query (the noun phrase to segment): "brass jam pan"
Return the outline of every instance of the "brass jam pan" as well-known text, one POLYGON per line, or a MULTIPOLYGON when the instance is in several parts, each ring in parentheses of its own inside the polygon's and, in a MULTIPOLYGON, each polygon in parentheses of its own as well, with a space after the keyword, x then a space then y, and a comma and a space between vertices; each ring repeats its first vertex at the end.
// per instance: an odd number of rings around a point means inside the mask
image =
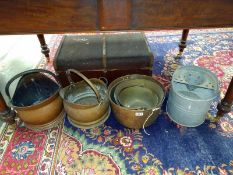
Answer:
POLYGON ((159 98, 156 92, 154 91, 153 90, 153 86, 151 85, 146 85, 146 84, 145 80, 142 80, 140 79, 136 81, 134 80, 123 81, 116 86, 116 88, 114 92, 114 96, 116 103, 127 108, 134 109, 150 109, 159 104, 159 98))
POLYGON ((155 121, 158 116, 160 112, 161 106, 164 100, 165 96, 165 91, 161 83, 149 76, 136 74, 132 74, 134 75, 127 75, 116 79, 112 82, 110 84, 108 88, 108 94, 112 109, 115 117, 118 121, 120 123, 126 127, 131 128, 138 129, 143 128, 150 125, 155 121), (137 82, 139 81, 144 83, 139 83, 146 87, 150 87, 151 86, 150 90, 158 97, 158 102, 155 101, 156 105, 151 108, 147 109, 131 109, 124 106, 118 104, 118 103, 115 99, 116 94, 114 95, 116 89, 121 83, 126 82, 127 84, 127 81, 137 82))

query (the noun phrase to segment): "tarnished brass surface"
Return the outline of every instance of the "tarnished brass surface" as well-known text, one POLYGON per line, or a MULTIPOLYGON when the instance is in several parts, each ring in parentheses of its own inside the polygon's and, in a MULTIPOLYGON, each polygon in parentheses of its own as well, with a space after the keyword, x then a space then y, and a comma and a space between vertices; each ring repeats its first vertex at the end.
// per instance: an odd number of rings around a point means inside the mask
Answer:
POLYGON ((16 111, 19 118, 24 122, 26 126, 29 125, 36 129, 38 127, 44 126, 53 121, 57 118, 63 109, 62 104, 62 100, 59 94, 60 87, 58 82, 55 83, 51 78, 41 74, 42 72, 51 75, 56 81, 56 75, 48 70, 40 69, 31 69, 33 70, 28 70, 20 73, 11 78, 6 85, 5 89, 6 93, 9 98, 11 103, 11 107, 16 111), (18 84, 17 88, 12 98, 10 97, 9 88, 12 82, 18 78, 21 77, 23 78, 19 81, 23 84, 18 84), (49 94, 49 97, 38 98, 46 93, 42 93, 45 92, 49 94), (26 102, 30 96, 32 101, 27 104, 26 102), (16 98, 18 94, 21 98, 16 98), (32 89, 32 84, 36 85, 34 85, 32 89), (36 97, 35 94, 39 94, 36 97), (42 82, 47 82, 43 84, 42 82), (23 92, 23 96, 21 95, 23 92))
MULTIPOLYGON (((108 94, 112 109, 114 113, 117 120, 123 125, 129 128, 135 128, 137 129, 142 128, 145 121, 148 118, 148 120, 145 124, 145 126, 149 126, 150 125, 155 121, 160 111, 160 108, 164 99, 165 94, 165 90, 159 82, 148 76, 135 74, 133 75, 129 75, 121 77, 115 80, 109 85, 108 90, 108 94), (142 82, 144 83, 138 83, 140 86, 140 84, 144 84, 145 87, 150 87, 150 90, 154 91, 153 92, 154 96, 158 96, 159 101, 156 105, 148 109, 132 109, 122 106, 118 104, 117 103, 114 97, 115 89, 116 91, 117 86, 124 82, 126 85, 129 80, 129 84, 138 82, 142 82), (147 80, 145 81, 143 82, 143 80, 147 80)), ((132 101, 134 97, 130 97, 132 101)), ((128 99, 130 98, 128 97, 124 97, 128 99)))
POLYGON ((87 122, 81 123, 83 122, 79 122, 76 120, 74 120, 68 116, 68 119, 71 124, 79 128, 88 129, 96 127, 102 124, 107 120, 110 115, 111 111, 111 110, 110 106, 109 109, 102 117, 97 120, 91 122, 87 122))
POLYGON ((55 126, 56 126, 62 122, 64 118, 65 113, 63 109, 60 114, 55 118, 51 121, 47 123, 41 125, 35 124, 37 125, 27 124, 29 123, 24 123, 26 127, 32 130, 40 132, 38 131, 41 131, 50 129, 55 126))
POLYGON ((107 88, 105 84, 100 80, 96 79, 90 79, 90 81, 95 85, 99 84, 99 87, 102 83, 102 88, 101 99, 100 103, 98 103, 96 99, 92 101, 90 101, 90 96, 92 100, 93 99, 96 98, 94 92, 92 94, 90 93, 91 89, 88 88, 84 81, 79 82, 73 85, 77 87, 75 87, 73 91, 77 93, 73 95, 78 95, 77 98, 79 98, 78 92, 81 92, 83 95, 81 100, 83 101, 88 100, 85 102, 81 103, 83 104, 76 103, 76 100, 72 101, 70 100, 64 99, 64 95, 65 91, 70 87, 68 86, 60 90, 60 95, 63 99, 63 102, 65 110, 71 119, 81 123, 88 122, 92 122, 97 120, 103 116, 106 112, 107 111, 109 106, 109 102, 107 94, 107 88), (90 102, 89 106, 86 102, 90 102), (92 102, 96 102, 97 103, 94 103, 92 102), (105 89, 104 91, 102 90, 105 89))
MULTIPOLYGON (((69 75, 67 77, 71 85, 74 84, 74 83, 70 75, 72 73, 74 73, 80 77, 84 80, 86 84, 88 84, 91 89, 95 92, 96 97, 98 101, 99 102, 100 102, 100 98, 101 98, 100 94, 96 88, 87 77, 86 77, 80 72, 74 69, 69 69, 65 72, 69 75)), ((71 87, 71 91, 70 89, 71 92, 69 92, 69 90, 65 92, 67 93, 72 93, 72 88, 74 86, 69 86, 71 87)), ((64 96, 66 99, 66 94, 64 96)), ((87 85, 86 87, 88 87, 87 85)))
POLYGON ((109 102, 107 92, 107 87, 104 82, 98 79, 94 78, 90 79, 88 85, 85 80, 76 83, 72 83, 68 86, 60 90, 60 96, 62 97, 65 110, 67 113, 69 117, 73 122, 74 123, 82 123, 82 125, 86 125, 83 123, 90 124, 94 123, 99 120, 105 115, 109 108, 109 102), (93 91, 93 86, 97 90, 93 91), (92 87, 89 86, 89 83, 91 83, 92 87), (99 95, 98 97, 96 93, 96 91, 99 95))
POLYGON ((14 108, 17 112, 22 121, 29 124, 34 125, 40 125, 45 124, 52 121, 53 120, 61 113, 62 109, 62 100, 58 92, 52 96, 43 103, 40 103, 40 104, 27 107, 19 107, 15 106, 14 108))
POLYGON ((136 86, 127 88, 121 90, 119 94, 118 95, 118 100, 120 104, 121 105, 128 108, 133 109, 149 109, 154 107, 157 105, 158 97, 154 94, 148 89, 144 87, 136 86))
POLYGON ((114 93, 114 98, 117 104, 118 104, 125 107, 133 109, 151 109, 158 105, 163 97, 164 93, 160 86, 160 85, 145 79, 136 79, 134 80, 129 80, 123 81, 118 85, 117 85, 115 90, 114 93))

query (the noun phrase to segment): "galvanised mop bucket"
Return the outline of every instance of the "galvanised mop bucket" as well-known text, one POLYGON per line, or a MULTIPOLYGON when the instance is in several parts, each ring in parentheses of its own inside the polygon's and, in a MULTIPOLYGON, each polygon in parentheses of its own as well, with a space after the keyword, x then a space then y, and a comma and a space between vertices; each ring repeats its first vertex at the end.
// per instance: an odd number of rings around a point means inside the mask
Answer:
POLYGON ((219 94, 219 84, 216 75, 207 69, 196 66, 184 66, 177 69, 174 73, 172 78, 171 87, 167 104, 167 112, 169 116, 172 120, 178 124, 189 127, 195 127, 203 123, 205 120, 206 115, 212 103, 214 98, 219 94))

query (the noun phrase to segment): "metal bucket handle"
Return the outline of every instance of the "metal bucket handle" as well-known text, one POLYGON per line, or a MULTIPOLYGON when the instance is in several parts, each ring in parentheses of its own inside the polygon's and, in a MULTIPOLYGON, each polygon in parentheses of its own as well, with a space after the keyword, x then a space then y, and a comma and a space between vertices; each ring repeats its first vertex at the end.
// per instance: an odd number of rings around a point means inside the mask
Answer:
POLYGON ((89 79, 80 72, 76 70, 72 69, 68 69, 66 72, 67 76, 68 75, 67 77, 71 85, 74 84, 74 83, 70 75, 71 72, 74 73, 82 78, 92 89, 95 93, 98 101, 100 104, 101 100, 101 96, 97 89, 96 88, 89 79))
POLYGON ((102 76, 98 78, 100 79, 99 80, 103 81, 106 85, 107 87, 109 83, 107 78, 102 76))
POLYGON ((161 108, 156 108, 158 107, 154 108, 151 110, 151 112, 147 117, 143 124, 143 129, 145 134, 150 135, 146 130, 145 127, 145 125, 149 119, 153 114, 154 111, 159 109, 161 108))
POLYGON ((40 72, 46 73, 54 77, 59 86, 60 86, 60 82, 59 82, 57 77, 53 72, 43 69, 30 69, 32 70, 28 70, 15 75, 15 76, 10 79, 7 83, 5 87, 5 92, 8 97, 10 100, 10 101, 12 100, 10 96, 9 89, 11 84, 18 78, 22 76, 23 76, 33 73, 42 73, 40 72))

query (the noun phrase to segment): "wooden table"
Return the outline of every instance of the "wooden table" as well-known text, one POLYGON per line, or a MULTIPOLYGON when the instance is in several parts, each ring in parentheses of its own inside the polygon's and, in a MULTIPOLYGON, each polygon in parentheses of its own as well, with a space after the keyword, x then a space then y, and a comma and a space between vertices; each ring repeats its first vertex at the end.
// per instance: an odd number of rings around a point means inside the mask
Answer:
MULTIPOLYGON (((37 34, 42 46, 43 53, 48 56, 49 51, 47 47, 42 34, 49 33, 87 32, 100 31, 139 30, 172 29, 185 29, 183 35, 180 46, 180 52, 185 47, 185 43, 188 33, 188 29, 197 28, 224 27, 233 27, 233 0, 156 0, 58 0, 20 0, 8 1, 0 0, 0 34, 37 34)), ((233 78, 232 80, 225 97, 222 102, 218 107, 218 115, 221 116, 225 113, 230 111, 233 99, 233 78)), ((0 113, 5 114, 8 110, 0 93, 0 113)))

